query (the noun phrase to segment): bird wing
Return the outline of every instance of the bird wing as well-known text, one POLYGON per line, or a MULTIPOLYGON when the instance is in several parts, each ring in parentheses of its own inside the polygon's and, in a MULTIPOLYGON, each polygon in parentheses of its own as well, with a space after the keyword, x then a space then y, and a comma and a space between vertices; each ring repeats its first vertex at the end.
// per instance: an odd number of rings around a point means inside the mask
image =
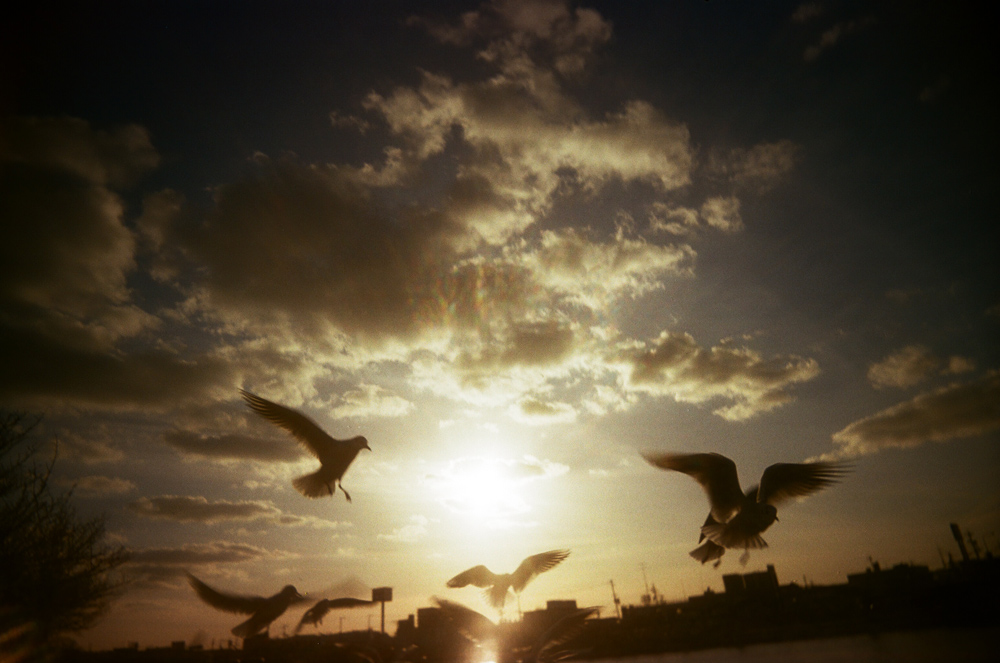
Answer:
POLYGON ((806 496, 839 481, 850 470, 849 466, 837 463, 816 462, 796 464, 782 463, 774 464, 766 468, 762 476, 757 494, 757 501, 774 505, 791 498, 806 496))
POLYGON ((251 393, 241 389, 241 395, 251 409, 275 425, 286 430, 302 443, 314 455, 318 458, 328 450, 336 441, 309 418, 294 410, 277 404, 251 393))
POLYGON ((484 565, 477 565, 459 574, 447 581, 447 587, 456 588, 464 587, 471 584, 477 587, 484 588, 491 587, 496 581, 497 575, 492 572, 484 565))
POLYGON ((465 637, 477 645, 482 645, 498 638, 498 626, 487 617, 476 611, 454 602, 434 597, 435 601, 448 621, 465 637))
POLYGON ((245 596, 223 593, 216 590, 207 585, 189 573, 188 580, 195 592, 204 602, 213 607, 220 610, 233 613, 250 614, 259 611, 266 601, 265 597, 251 596, 245 596))
POLYGON ((539 663, 548 663, 562 660, 580 652, 573 650, 567 649, 565 645, 575 639, 583 632, 585 620, 597 612, 596 606, 586 608, 580 608, 560 619, 539 638, 536 644, 536 652, 533 659, 539 663))
POLYGON ((521 592, 528 582, 541 573, 551 569, 563 561, 570 554, 570 550, 553 550, 525 558, 511 576, 511 586, 515 592, 521 592))
POLYGON ((716 453, 701 453, 689 454, 666 453, 662 454, 644 454, 645 459, 653 465, 663 469, 679 471, 690 476, 698 482, 705 491, 709 499, 712 517, 720 523, 725 523, 739 511, 743 498, 743 494, 740 488, 736 466, 731 459, 716 453))
POLYGON ((329 610, 354 608, 374 605, 374 601, 348 597, 342 597, 344 598, 329 599, 327 602, 329 606, 329 610))

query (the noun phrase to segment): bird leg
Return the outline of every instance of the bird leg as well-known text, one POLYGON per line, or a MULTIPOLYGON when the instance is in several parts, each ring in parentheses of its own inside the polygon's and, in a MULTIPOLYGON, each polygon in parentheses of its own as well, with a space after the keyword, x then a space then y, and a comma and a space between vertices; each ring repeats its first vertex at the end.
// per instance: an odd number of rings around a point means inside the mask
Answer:
POLYGON ((741 565, 745 567, 748 561, 750 556, 749 549, 745 549, 743 554, 740 556, 739 561, 741 565))
POLYGON ((346 498, 348 502, 352 501, 350 494, 343 488, 342 483, 338 482, 337 484, 344 493, 346 498))

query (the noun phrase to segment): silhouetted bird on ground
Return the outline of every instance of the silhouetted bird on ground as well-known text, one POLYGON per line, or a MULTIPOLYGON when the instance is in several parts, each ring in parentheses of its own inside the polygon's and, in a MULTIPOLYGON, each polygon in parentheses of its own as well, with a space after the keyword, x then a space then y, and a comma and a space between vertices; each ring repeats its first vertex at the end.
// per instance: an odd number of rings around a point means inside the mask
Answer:
POLYGON ((576 609, 560 619, 533 642, 515 642, 513 636, 515 632, 509 625, 497 624, 480 613, 457 603, 435 597, 434 600, 447 620, 466 638, 495 660, 502 661, 516 660, 524 662, 549 663, 563 660, 582 651, 570 648, 571 643, 583 630, 583 625, 586 619, 597 612, 597 607, 576 609))
POLYGON ((207 585, 190 574, 187 574, 189 582, 199 597, 210 606, 222 611, 252 615, 249 619, 233 628, 231 632, 238 637, 246 639, 266 629, 292 605, 304 601, 305 597, 299 594, 294 586, 287 585, 278 593, 270 597, 246 596, 222 593, 207 585))
MULTIPOLYGON (((777 520, 776 505, 790 498, 806 496, 836 482, 851 469, 843 464, 818 462, 797 464, 779 463, 766 467, 759 484, 743 493, 740 487, 735 462, 717 453, 703 453, 687 454, 667 453, 662 454, 643 454, 647 461, 660 468, 682 472, 694 478, 706 491, 710 504, 710 515, 700 530, 704 537, 717 546, 724 548, 743 548, 744 552, 740 560, 744 565, 749 557, 749 550, 768 547, 760 535, 777 520)), ((722 552, 704 543, 690 553, 702 562, 721 557, 722 552)))
POLYGON ((317 626, 321 623, 324 617, 332 610, 352 608, 375 605, 372 601, 354 598, 344 597, 346 598, 328 599, 323 599, 319 601, 304 614, 295 629, 295 634, 298 634, 305 624, 310 624, 317 626))
POLYGON ((301 442, 320 461, 321 466, 316 472, 293 479, 293 486, 306 497, 315 498, 333 495, 338 485, 345 494, 347 501, 351 501, 350 495, 342 485, 342 477, 361 449, 371 450, 365 437, 359 436, 345 440, 335 439, 322 430, 317 424, 303 414, 272 402, 241 389, 240 393, 250 408, 272 423, 284 429, 301 442))
POLYGON ((518 595, 531 580, 541 573, 551 569, 560 563, 570 554, 570 550, 554 550, 531 556, 523 560, 514 572, 509 574, 495 574, 483 565, 472 567, 448 580, 447 586, 451 588, 459 588, 471 585, 485 589, 484 594, 492 606, 502 611, 508 590, 512 590, 518 595))

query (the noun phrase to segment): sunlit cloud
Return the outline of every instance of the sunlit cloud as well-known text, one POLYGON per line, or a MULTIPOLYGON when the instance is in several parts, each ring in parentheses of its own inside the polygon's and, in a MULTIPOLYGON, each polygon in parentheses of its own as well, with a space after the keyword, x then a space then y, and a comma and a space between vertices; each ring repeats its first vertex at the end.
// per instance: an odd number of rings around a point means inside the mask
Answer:
POLYGON ((413 543, 426 537, 428 533, 427 525, 431 522, 428 518, 422 515, 412 515, 407 524, 401 527, 394 529, 392 533, 388 534, 379 534, 377 538, 381 539, 403 543, 413 543))
POLYGON ((812 380, 820 373, 816 360, 794 356, 778 356, 767 359, 749 348, 725 344, 706 349, 698 345, 689 333, 663 332, 653 343, 622 350, 620 358, 629 370, 628 388, 657 395, 670 396, 680 402, 701 403, 715 399, 730 400, 733 404, 713 410, 715 414, 730 420, 742 420, 773 409, 793 399, 786 389, 796 383, 812 380))
POLYGON ((706 200, 701 207, 700 214, 705 223, 724 232, 735 232, 743 229, 743 223, 740 214, 740 204, 739 199, 732 197, 713 197, 706 200))
POLYGON ((923 394, 852 423, 833 435, 833 442, 839 448, 830 455, 834 457, 854 457, 877 452, 887 448, 911 448, 930 442, 942 442, 987 434, 1000 428, 1000 374, 994 371, 976 381, 954 384, 923 394))
POLYGON ((895 387, 902 388, 914 386, 926 380, 940 366, 940 359, 933 355, 927 347, 920 345, 909 345, 899 350, 870 366, 867 375, 868 379, 875 388, 895 387))
POLYGON ((336 417, 365 417, 369 416, 396 417, 402 416, 412 411, 414 407, 413 403, 376 385, 362 384, 356 388, 345 392, 338 400, 331 414, 336 417))

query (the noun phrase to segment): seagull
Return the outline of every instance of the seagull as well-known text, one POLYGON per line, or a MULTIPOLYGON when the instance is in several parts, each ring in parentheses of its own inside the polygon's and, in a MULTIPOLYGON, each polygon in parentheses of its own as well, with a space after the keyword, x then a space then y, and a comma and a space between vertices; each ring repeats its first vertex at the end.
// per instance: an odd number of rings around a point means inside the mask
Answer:
POLYGON ((288 585, 272 597, 243 596, 219 592, 188 573, 188 581, 199 597, 210 606, 222 611, 252 615, 249 619, 230 630, 235 636, 246 639, 266 629, 292 605, 304 601, 305 597, 298 593, 294 586, 288 585))
POLYGON ((342 477, 358 453, 363 449, 371 450, 365 437, 358 436, 345 440, 338 440, 330 436, 308 417, 296 411, 272 402, 241 389, 240 393, 250 408, 272 423, 284 429, 303 444, 322 464, 316 472, 299 477, 293 480, 294 487, 305 496, 311 498, 319 498, 334 494, 338 486, 344 493, 348 502, 352 502, 350 494, 342 487, 342 477))
POLYGON ((506 629, 503 624, 497 624, 482 614, 458 603, 435 597, 435 601, 445 618, 468 640, 487 653, 495 655, 498 660, 517 660, 525 662, 548 663, 562 660, 580 652, 567 647, 583 630, 585 620, 597 612, 597 607, 579 608, 562 617, 533 642, 526 646, 519 646, 513 637, 519 633, 518 629, 506 629), (514 650, 520 650, 513 658, 504 655, 515 654, 514 650))
POLYGON ((309 624, 317 626, 322 623, 323 618, 332 610, 369 606, 373 605, 372 601, 361 599, 346 597, 345 598, 329 599, 323 599, 314 604, 302 617, 294 631, 296 635, 300 632, 304 625, 309 624))
POLYGON ((807 496, 840 480, 850 469, 848 465, 821 462, 796 464, 782 463, 773 464, 765 469, 759 484, 742 493, 735 464, 730 458, 714 453, 698 453, 690 454, 666 453, 662 454, 643 454, 647 461, 659 468, 678 471, 687 474, 697 481, 706 492, 710 503, 710 513, 701 529, 702 536, 709 541, 690 552, 691 556, 703 563, 712 559, 719 559, 727 548, 744 548, 740 561, 745 565, 751 549, 766 548, 767 544, 760 535, 778 520, 776 505, 790 498, 807 496))
POLYGON ((495 574, 482 564, 466 570, 447 581, 447 586, 451 588, 459 588, 471 585, 485 589, 484 594, 492 606, 502 612, 508 590, 512 590, 518 595, 531 580, 541 573, 551 569, 560 563, 570 554, 570 550, 554 550, 526 557, 512 574, 495 574))

